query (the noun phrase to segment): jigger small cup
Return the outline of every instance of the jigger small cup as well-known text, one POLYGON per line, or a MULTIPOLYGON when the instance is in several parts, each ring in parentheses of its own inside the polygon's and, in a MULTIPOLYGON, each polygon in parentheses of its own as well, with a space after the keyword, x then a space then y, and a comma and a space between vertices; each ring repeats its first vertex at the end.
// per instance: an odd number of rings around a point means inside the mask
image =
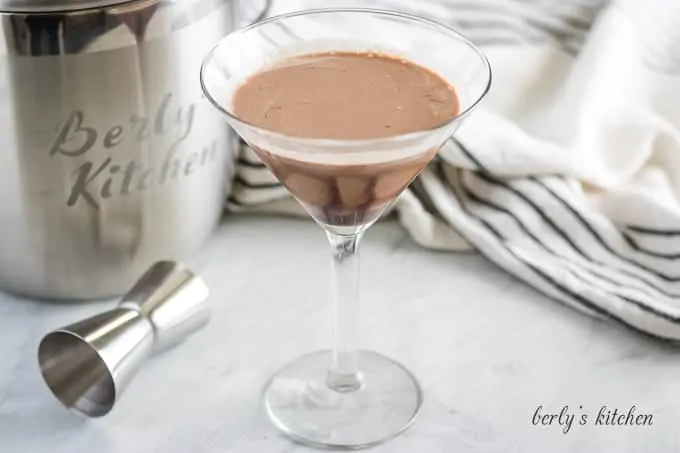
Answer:
POLYGON ((66 407, 87 416, 98 417, 109 413, 126 387, 143 364, 153 353, 167 348, 179 342, 205 325, 209 318, 208 289, 203 280, 181 264, 167 261, 161 261, 153 265, 123 298, 116 308, 64 327, 49 333, 41 341, 38 351, 38 359, 43 378, 55 397, 66 407))

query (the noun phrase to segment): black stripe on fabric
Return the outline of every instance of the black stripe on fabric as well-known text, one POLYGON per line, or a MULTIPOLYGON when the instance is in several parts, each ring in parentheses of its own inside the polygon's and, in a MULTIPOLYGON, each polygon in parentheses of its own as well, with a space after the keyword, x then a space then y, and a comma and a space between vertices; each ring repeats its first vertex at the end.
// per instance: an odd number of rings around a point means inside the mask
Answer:
MULTIPOLYGON (((529 230, 523 222, 508 209, 500 206, 485 198, 480 196, 465 184, 464 180, 461 180, 460 185, 462 190, 468 198, 477 203, 497 211, 502 212, 514 220, 520 229, 545 251, 550 254, 557 256, 573 265, 582 269, 586 272, 592 273, 604 280, 615 285, 622 286, 621 282, 617 281, 595 269, 586 269, 581 264, 576 261, 558 253, 549 247, 529 230)), ((648 291, 650 289, 662 295, 667 295, 650 285, 646 285, 642 288, 636 287, 628 287, 642 292, 651 297, 657 297, 648 291)), ((606 264, 596 261, 585 255, 577 252, 583 258, 598 266, 607 267, 606 264)), ((648 283, 642 280, 642 284, 648 283)))
POLYGON ((488 183, 495 186, 501 186, 519 197, 534 210, 543 221, 578 254, 589 260, 594 261, 593 259, 584 252, 568 234, 565 230, 558 226, 556 222, 550 217, 532 200, 523 193, 508 184, 502 183, 496 178, 487 173, 476 173, 479 177, 488 183))
POLYGON ((465 29, 464 31, 467 38, 471 40, 475 44, 479 46, 509 46, 526 45, 528 46, 541 44, 545 41, 537 37, 524 36, 511 30, 502 30, 510 32, 502 34, 489 34, 487 30, 469 29, 465 29))
POLYGON ((241 207, 245 206, 247 205, 237 199, 232 195, 230 195, 227 200, 228 202, 228 203, 241 207))
POLYGON ((501 212, 513 219, 520 229, 530 238, 545 251, 551 254, 556 254, 553 250, 549 249, 544 243, 529 230, 523 222, 522 222, 509 210, 496 204, 489 200, 479 195, 466 185, 464 178, 460 177, 460 187, 465 196, 476 203, 496 211, 501 212))
POLYGON ((422 208, 429 214, 435 217, 440 217, 438 212, 427 192, 423 186, 419 178, 416 178, 406 190, 410 191, 414 196, 421 204, 422 208))
MULTIPOLYGON (((575 46, 572 42, 574 38, 582 38, 584 32, 580 30, 575 30, 565 21, 560 24, 546 24, 525 15, 498 9, 488 5, 464 4, 442 4, 440 6, 450 9, 451 15, 447 16, 446 21, 459 28, 476 44, 480 46, 496 46, 539 45, 549 42, 572 56, 578 52, 580 45, 575 46), (459 20, 455 13, 461 11, 479 11, 488 14, 489 18, 476 20, 459 20), (493 32, 507 32, 509 36, 493 36, 493 32), (513 22, 507 20, 508 14, 517 20, 513 22), (532 30, 541 34, 530 34, 532 30)), ((391 1, 383 0, 379 6, 401 11, 424 14, 418 8, 409 7, 408 3, 401 1, 391 1)), ((283 23, 275 23, 287 36, 299 41, 299 36, 283 23)), ((270 43, 274 43, 274 39, 264 36, 270 43)), ((442 17, 432 17, 436 20, 442 21, 442 17)), ((427 11, 423 12, 427 15, 427 11)))
POLYGON ((629 245, 630 247, 639 252, 645 254, 658 258, 671 259, 671 260, 680 258, 680 253, 668 253, 655 251, 639 245, 635 239, 625 232, 621 232, 624 239, 629 245))
POLYGON ((590 27, 588 26, 584 28, 575 28, 560 16, 552 16, 553 21, 541 21, 539 18, 530 16, 520 17, 528 26, 533 27, 546 33, 560 40, 569 37, 584 36, 590 27))
POLYGON ((658 236, 680 236, 680 230, 660 229, 631 225, 625 225, 626 229, 632 232, 645 235, 658 236))
MULTIPOLYGON (((547 253, 558 257, 585 272, 596 276, 601 279, 617 286, 624 287, 621 282, 615 280, 593 269, 588 269, 576 262, 564 256, 559 254, 550 248, 532 233, 520 219, 507 209, 497 205, 489 200, 482 197, 476 193, 466 185, 463 178, 460 178, 460 186, 462 191, 468 198, 477 203, 496 211, 501 212, 513 219, 521 230, 547 253)), ((597 286, 595 282, 588 282, 568 268, 565 268, 574 278, 586 284, 597 288, 625 301, 635 305, 642 310, 675 323, 680 323, 680 317, 661 310, 640 300, 621 294, 615 294, 608 290, 597 286)), ((650 298, 656 297, 640 288, 631 287, 626 288, 642 292, 650 298)), ((476 218, 482 219, 482 217, 477 215, 476 218)))
MULTIPOLYGON (((475 174, 492 185, 499 186, 515 194, 528 204, 550 227, 574 249, 574 251, 586 259, 594 263, 605 266, 610 266, 600 261, 596 260, 587 254, 580 248, 575 243, 567 233, 556 225, 557 224, 543 212, 540 207, 536 204, 524 194, 509 185, 503 181, 493 176, 473 154, 460 142, 456 141, 462 153, 470 160, 476 164, 480 171, 475 174)), ((656 285, 655 283, 644 276, 623 268, 615 267, 617 271, 630 277, 650 288, 670 298, 680 297, 680 293, 674 293, 656 285)), ((595 234, 596 241, 600 243, 607 251, 615 257, 621 260, 626 261, 609 247, 589 223, 586 228, 588 231, 595 234)), ((588 222, 577 213, 577 218, 581 217, 581 221, 586 223, 588 222)), ((536 182, 536 178, 528 178, 536 182)))
MULTIPOLYGON (((530 45, 543 44, 549 42, 555 44, 562 50, 571 55, 577 54, 591 24, 584 21, 579 22, 568 16, 551 14, 551 21, 540 20, 540 16, 547 13, 539 8, 531 7, 520 13, 514 10, 505 8, 499 8, 495 5, 474 5, 463 3, 438 3, 438 6, 448 10, 446 17, 447 21, 455 27, 461 29, 471 40, 479 45, 507 45, 519 42, 530 45), (503 38, 489 36, 489 32, 500 32, 509 32, 512 36, 503 38), (483 17, 468 19, 460 18, 473 11, 483 14, 483 17), (575 40, 582 41, 574 44, 575 40), (458 12, 465 13, 459 16, 458 12)), ((422 12, 415 8, 409 8, 407 4, 397 1, 398 9, 422 12)), ((438 21, 442 17, 433 17, 438 21)), ((436 12, 432 11, 431 17, 436 12)))
POLYGON ((427 0, 430 2, 446 8, 450 8, 455 11, 464 11, 468 12, 479 11, 491 11, 495 13, 503 14, 514 13, 517 7, 523 8, 525 13, 528 11, 542 15, 548 13, 552 13, 553 17, 558 18, 571 27, 585 31, 587 31, 591 28, 598 11, 606 4, 608 0, 599 0, 593 1, 586 5, 582 4, 576 4, 579 8, 566 12, 558 13, 548 6, 551 10, 546 11, 546 6, 543 1, 535 2, 524 0, 515 1, 507 0, 503 0, 494 3, 488 2, 473 1, 463 2, 453 2, 450 0, 427 0), (512 5, 516 8, 507 8, 508 5, 512 5), (503 4, 503 8, 498 7, 503 4))
POLYGON ((257 169, 267 169, 266 165, 260 162, 254 162, 246 159, 240 156, 237 160, 237 164, 245 167, 257 169))
POLYGON ((524 263, 528 267, 536 274, 549 284, 559 291, 561 291, 573 299, 577 301, 582 305, 594 310, 606 318, 616 322, 642 335, 659 340, 670 342, 677 343, 677 339, 661 336, 651 332, 643 330, 608 311, 581 295, 575 292, 561 284, 546 273, 532 264, 527 262, 521 258, 516 256, 515 252, 504 247, 507 250, 517 259, 524 263))
MULTIPOLYGON (((495 25, 503 25, 503 28, 498 27, 494 27, 490 24, 481 23, 478 27, 475 21, 471 23, 475 25, 474 30, 472 27, 465 32, 475 44, 482 46, 502 45, 533 44, 538 44, 545 41, 537 37, 532 37, 522 36, 519 32, 523 29, 509 28, 502 20, 495 25), (511 36, 488 36, 488 29, 497 30, 505 29, 511 32, 511 36), (482 32, 480 36, 475 36, 477 30, 482 32)), ((284 33, 295 41, 302 39, 286 25, 277 21, 276 24, 284 33)))
POLYGON ((483 173, 490 173, 477 157, 472 154, 463 143, 453 137, 453 141, 457 146, 462 153, 469 161, 473 162, 476 167, 483 173))
MULTIPOLYGON (((575 45, 569 40, 562 41, 551 36, 538 36, 534 34, 526 33, 530 30, 520 25, 514 27, 506 25, 501 28, 485 28, 473 26, 463 26, 453 21, 454 26, 459 27, 472 42, 479 46, 515 46, 520 45, 533 46, 537 46, 545 44, 550 44, 568 54, 574 57, 578 52, 580 46, 575 45), (498 32, 504 32, 504 35, 490 33, 491 31, 498 32)), ((469 22, 474 25, 474 21, 469 22)))
MULTIPOLYGON (((472 12, 476 12, 487 13, 503 17, 510 15, 514 15, 520 18, 530 21, 537 21, 535 17, 527 16, 528 13, 534 13, 538 15, 542 15, 548 12, 539 7, 544 5, 540 3, 537 5, 529 4, 525 1, 515 2, 510 2, 507 0, 503 0, 503 3, 497 2, 496 3, 475 1, 459 2, 453 2, 450 0, 427 0, 431 3, 436 4, 439 8, 449 9, 451 13, 463 12, 468 14, 472 12), (517 13, 516 5, 524 9, 521 13, 517 13), (514 3, 515 8, 507 8, 507 5, 514 3)), ((572 11, 561 13, 552 13, 552 19, 560 21, 564 25, 583 32, 587 32, 592 26, 597 10, 601 8, 603 2, 601 0, 598 5, 594 5, 591 11, 572 11)), ((398 7, 403 7, 409 5, 402 0, 400 1, 381 0, 381 4, 385 3, 394 5, 398 7)))
POLYGON ((583 17, 579 17, 573 14, 565 14, 558 17, 565 24, 576 30, 578 30, 587 33, 591 29, 594 22, 594 18, 595 14, 591 14, 591 18, 587 19, 583 17))
MULTIPOLYGON (((476 220, 490 232, 498 241, 498 245, 505 250, 511 255, 521 264, 532 271, 536 276, 557 290, 569 296, 579 305, 589 311, 596 313, 642 335, 667 342, 677 343, 677 340, 671 338, 665 337, 643 330, 636 326, 631 324, 618 316, 601 307, 590 300, 566 287, 548 275, 543 271, 516 254, 513 250, 506 246, 502 239, 502 235, 484 220, 479 218, 470 212, 465 205, 464 201, 460 200, 455 192, 446 184, 442 184, 446 189, 455 198, 462 209, 467 215, 476 220)), ((470 240, 462 231, 457 229, 463 238, 471 244, 475 244, 475 241, 470 240)), ((445 176, 442 176, 443 170, 439 167, 440 179, 445 180, 445 176)))
MULTIPOLYGON (((670 293, 663 288, 657 286, 654 282, 642 275, 621 267, 603 263, 589 255, 582 249, 576 245, 575 241, 562 229, 532 200, 519 190, 487 173, 478 173, 479 176, 490 184, 502 187, 516 195, 520 198, 529 206, 561 237, 580 255, 589 260, 602 265, 613 267, 619 272, 646 284, 651 287, 657 290, 661 293, 670 297, 678 297, 680 294, 670 293)), ((569 206, 566 210, 579 221, 601 247, 612 256, 622 261, 639 268, 639 270, 661 277, 659 274, 652 269, 634 262, 614 251, 595 229, 581 214, 576 211, 574 207, 569 206)), ((547 190, 556 197, 557 195, 543 183, 532 177, 526 179, 532 181, 547 190)), ((680 281, 680 278, 669 277, 661 278, 667 281, 680 281)), ((566 208, 564 200, 561 205, 566 208)))
MULTIPOLYGON (((642 247, 631 237, 624 232, 621 233, 624 239, 634 250, 657 258, 672 259, 680 258, 680 253, 666 253, 649 250, 642 247)), ((657 230, 641 227, 627 225, 626 228, 632 231, 662 236, 680 236, 680 231, 664 230, 657 230)), ((454 139, 454 141, 465 157, 476 165, 479 169, 487 174, 490 174, 476 157, 459 141, 454 139)), ((662 293, 672 297, 680 297, 680 294, 669 293, 659 288, 662 293)), ((531 180, 538 182, 538 178, 532 177, 531 180)), ((621 258, 620 256, 609 249, 610 252, 621 258)), ((601 236, 598 241, 603 242, 601 236)))
MULTIPOLYGON (((571 29, 564 30, 564 25, 568 25, 567 21, 562 24, 562 30, 559 25, 540 23, 537 19, 514 14, 517 20, 514 24, 507 20, 506 14, 496 11, 493 15, 499 19, 457 20, 452 16, 451 21, 456 27, 460 27, 473 42, 480 46, 512 46, 520 44, 531 45, 543 44, 551 41, 544 38, 552 38, 555 44, 565 52, 573 56, 577 54, 581 45, 576 46, 571 42, 575 38, 583 37, 583 32, 571 29), (510 36, 490 36, 489 31, 504 31, 509 32, 510 36), (544 35, 538 36, 529 34, 532 28, 544 35)), ((295 33, 284 23, 276 22, 275 25, 289 37, 296 41, 300 40, 299 36, 295 33)), ((452 13, 471 5, 457 4, 452 6, 452 13)), ((270 44, 278 46, 275 40, 266 35, 261 33, 270 44)), ((489 8, 482 8, 474 6, 468 10, 493 11, 489 8)), ((405 4, 399 3, 398 10, 404 10, 405 4)))
POLYGON ((545 42, 547 38, 551 38, 562 46, 566 46, 570 41, 584 37, 585 33, 579 30, 575 30, 568 27, 562 27, 558 24, 541 22, 534 18, 519 16, 513 16, 517 21, 509 21, 507 17, 500 17, 485 19, 452 19, 452 23, 464 30, 469 34, 474 31, 486 32, 495 31, 508 31, 523 38, 527 41, 540 42, 545 42))
POLYGON ((256 183, 249 182, 244 179, 238 174, 234 179, 235 182, 247 188, 252 189, 267 189, 283 187, 281 183, 277 181, 276 182, 256 183))
POLYGON ((591 234, 604 249, 621 260, 658 277, 665 281, 672 282, 680 282, 680 277, 676 276, 672 276, 653 269, 648 266, 630 258, 619 254, 611 248, 611 247, 589 222, 568 202, 561 197, 552 189, 543 182, 534 177, 531 177, 527 179, 546 191, 573 215, 591 234))

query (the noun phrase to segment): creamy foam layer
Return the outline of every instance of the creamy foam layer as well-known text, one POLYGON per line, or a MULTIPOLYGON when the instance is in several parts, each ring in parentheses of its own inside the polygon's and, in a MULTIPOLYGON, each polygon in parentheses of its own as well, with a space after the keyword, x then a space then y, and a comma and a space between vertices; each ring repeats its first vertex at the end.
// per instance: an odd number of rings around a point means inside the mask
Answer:
POLYGON ((274 136, 266 137, 261 133, 250 130, 243 130, 241 134, 246 141, 277 156, 310 164, 348 166, 383 164, 400 160, 416 158, 427 153, 434 148, 438 148, 446 137, 446 131, 440 131, 430 134, 417 134, 411 137, 401 137, 390 140, 369 140, 358 142, 354 141, 344 144, 335 142, 324 145, 322 140, 309 140, 306 144, 305 140, 274 136))

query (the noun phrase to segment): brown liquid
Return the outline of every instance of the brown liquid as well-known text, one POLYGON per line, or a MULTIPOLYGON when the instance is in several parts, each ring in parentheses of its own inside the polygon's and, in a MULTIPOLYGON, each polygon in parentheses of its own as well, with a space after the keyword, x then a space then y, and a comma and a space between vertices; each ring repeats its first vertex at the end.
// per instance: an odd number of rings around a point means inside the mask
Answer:
MULTIPOLYGON (((379 54, 339 52, 308 55, 286 59, 254 75, 237 90, 233 100, 233 111, 241 119, 258 127, 293 137, 345 140, 377 139, 435 128, 450 120, 458 113, 459 103, 454 88, 433 72, 410 62, 379 54)), ((423 169, 438 149, 425 150, 410 157, 365 164, 345 163, 336 164, 312 162, 305 159, 296 159, 253 146, 260 157, 296 198, 302 202, 319 221, 334 226, 352 226, 373 221, 423 169)))

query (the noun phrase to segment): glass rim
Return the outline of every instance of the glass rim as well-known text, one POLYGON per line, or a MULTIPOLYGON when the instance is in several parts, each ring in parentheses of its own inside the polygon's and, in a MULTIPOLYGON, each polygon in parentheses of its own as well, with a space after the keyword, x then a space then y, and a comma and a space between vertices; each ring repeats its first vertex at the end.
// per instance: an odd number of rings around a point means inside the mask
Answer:
POLYGON ((406 141, 444 129, 463 118, 473 110, 482 100, 490 90, 492 79, 492 73, 491 66, 485 54, 471 40, 449 25, 424 17, 402 12, 371 8, 360 8, 337 7, 333 8, 320 8, 297 11, 276 15, 252 24, 228 34, 219 40, 206 55, 202 62, 199 75, 201 88, 209 102, 220 112, 239 124, 249 127, 270 136, 282 139, 294 140, 309 144, 321 144, 325 146, 341 146, 366 144, 389 141, 406 141), (370 139, 348 139, 314 138, 289 135, 267 129, 244 120, 224 108, 212 95, 206 85, 204 75, 207 67, 214 57, 216 52, 231 39, 264 25, 295 17, 322 14, 332 14, 335 13, 358 13, 378 15, 402 19, 435 27, 449 34, 472 50, 480 59, 486 71, 486 83, 481 91, 467 107, 459 112, 453 117, 440 124, 427 128, 411 132, 370 139))

